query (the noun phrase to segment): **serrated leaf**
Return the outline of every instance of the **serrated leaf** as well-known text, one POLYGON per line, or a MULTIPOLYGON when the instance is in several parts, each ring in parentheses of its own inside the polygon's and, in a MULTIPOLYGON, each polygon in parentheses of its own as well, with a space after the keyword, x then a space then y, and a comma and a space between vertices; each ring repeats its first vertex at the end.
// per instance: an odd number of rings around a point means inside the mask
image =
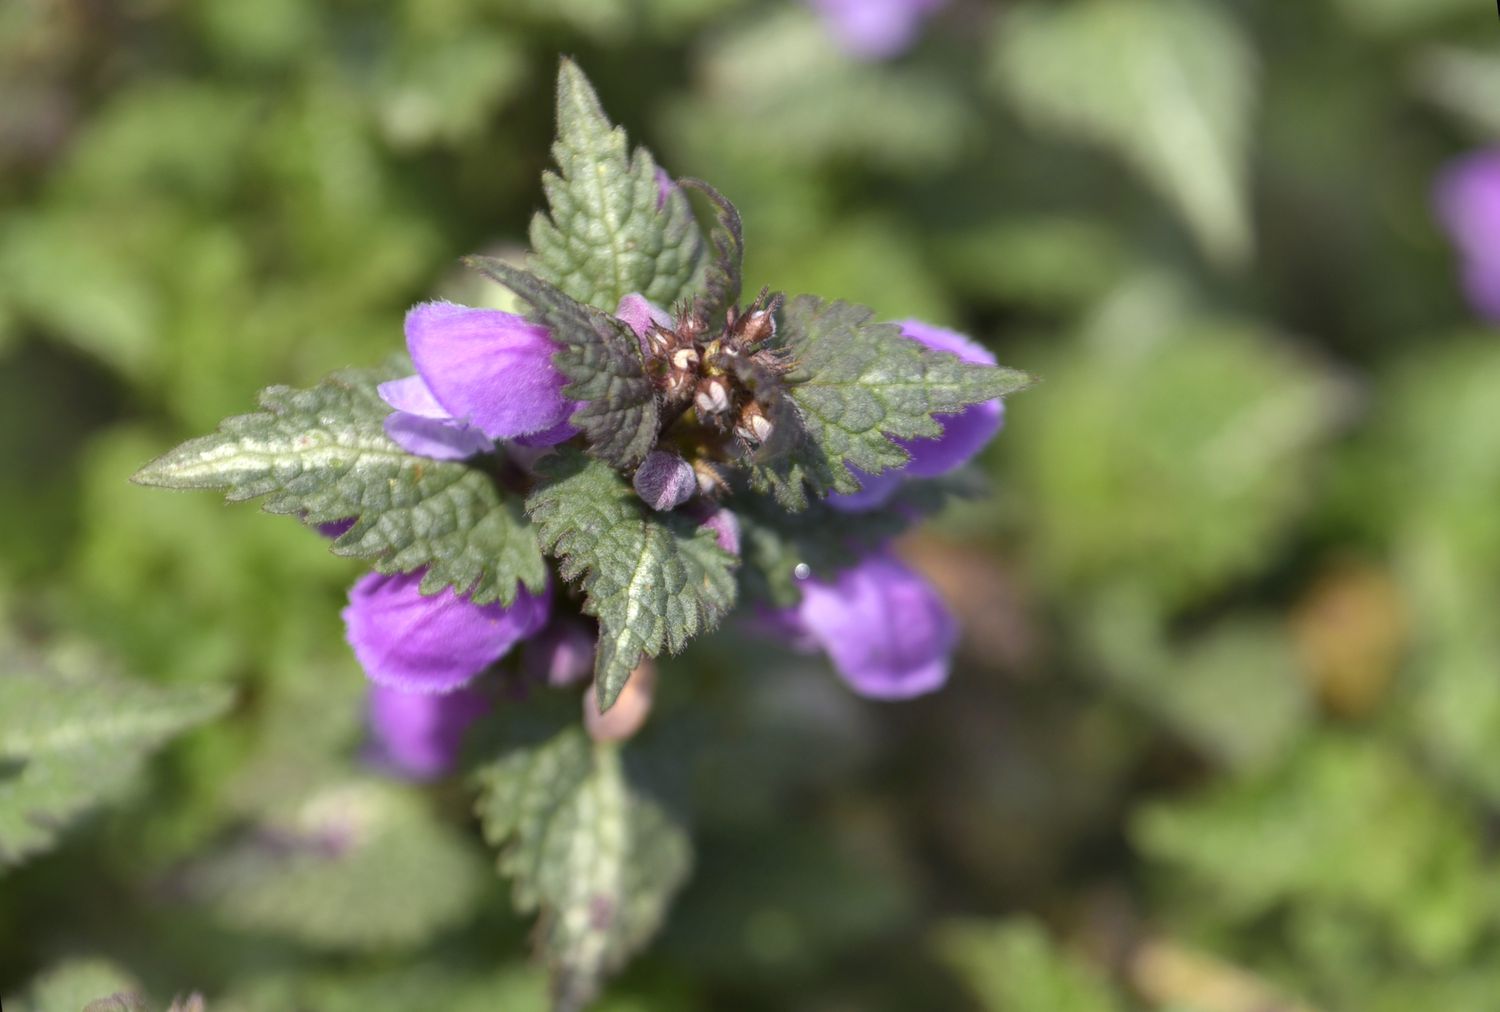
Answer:
POLYGON ((735 205, 726 197, 707 183, 696 179, 683 179, 680 184, 701 193, 713 204, 716 224, 710 238, 714 254, 706 269, 701 293, 699 297, 705 316, 710 319, 718 319, 727 310, 737 305, 741 296, 744 243, 742 219, 735 205))
POLYGON ((718 547, 713 533, 679 514, 650 512, 627 481, 603 463, 566 450, 547 462, 541 483, 526 501, 545 548, 558 558, 563 578, 579 582, 585 594, 584 610, 599 619, 600 631, 595 670, 596 690, 601 712, 611 707, 642 656, 656 656, 664 649, 677 653, 693 636, 712 629, 734 603, 736 591, 733 569, 736 560, 718 547))
POLYGON ((373 781, 348 781, 325 784, 189 872, 189 889, 210 901, 223 918, 239 928, 287 936, 317 947, 340 950, 378 950, 418 945, 469 914, 479 897, 483 870, 461 836, 424 809, 416 797, 399 786, 373 781))
POLYGON ((752 462, 750 476, 754 489, 771 493, 788 510, 806 509, 809 490, 819 499, 832 491, 850 493, 861 487, 849 468, 854 467, 872 475, 906 463, 909 455, 890 438, 937 437, 943 429, 932 417, 1021 390, 1032 381, 1026 374, 1010 369, 966 364, 952 354, 936 352, 903 336, 897 323, 876 323, 869 308, 802 295, 784 308, 778 340, 796 365, 787 377, 788 395, 782 402, 796 418, 776 417, 778 429, 790 422, 802 431, 789 448, 772 459, 752 462))
POLYGON ((375 391, 380 382, 403 375, 406 370, 394 366, 337 372, 309 391, 274 386, 261 393, 262 412, 228 418, 215 434, 191 440, 142 468, 133 478, 137 483, 177 489, 223 489, 230 502, 268 496, 264 508, 270 513, 295 515, 315 524, 355 517, 355 525, 332 544, 335 554, 371 559, 379 573, 399 573, 426 567, 421 591, 434 594, 448 585, 467 593, 475 603, 512 602, 519 583, 539 593, 546 585, 546 564, 517 502, 504 500, 492 478, 473 465, 409 455, 386 436, 381 425, 391 410, 375 391))
POLYGON ((564 58, 559 69, 557 100, 557 137, 552 150, 561 174, 546 172, 542 178, 551 213, 538 212, 531 222, 530 233, 535 271, 577 300, 612 313, 623 296, 636 292, 661 305, 670 305, 685 296, 702 263, 704 243, 684 194, 673 186, 662 196, 656 163, 648 150, 638 147, 630 154, 624 130, 611 126, 590 83, 575 63, 564 58))
POLYGON ((550 329, 553 340, 562 347, 554 356, 555 367, 572 382, 563 393, 583 404, 570 418, 570 423, 583 432, 591 453, 623 469, 635 466, 651 451, 659 433, 660 421, 655 389, 646 373, 638 339, 626 323, 579 301, 537 276, 493 258, 472 257, 466 261, 470 266, 506 286, 532 306, 534 319, 550 329))
POLYGON ((1002 20, 996 59, 1000 84, 1019 111, 1037 126, 1113 148, 1178 207, 1209 254, 1223 263, 1243 262, 1252 244, 1247 191, 1247 152, 1256 83, 1255 59, 1235 22, 1217 5, 1188 0, 1086 0, 1068 5, 1017 5, 1002 20))
POLYGON ((7 659, 10 669, 0 674, 0 868, 56 845, 59 833, 90 808, 126 793, 136 780, 148 755, 178 734, 221 713, 230 703, 230 693, 220 686, 185 686, 168 688, 81 671, 49 670, 7 659))
POLYGON ((661 804, 630 784, 617 744, 593 743, 576 723, 542 744, 519 748, 479 772, 481 794, 476 807, 488 842, 501 847, 499 871, 513 880, 515 904, 520 911, 541 911, 537 942, 554 975, 555 1009, 580 1009, 595 997, 605 976, 617 969, 656 933, 667 905, 690 872, 692 846, 683 828, 661 804))
POLYGON ((1365 922, 1420 959, 1431 963, 1451 959, 1466 947, 1489 920, 1498 881, 1481 851, 1474 811, 1448 794, 1409 758, 1377 741, 1327 731, 1275 768, 1251 778, 1220 783, 1196 796, 1147 805, 1132 822, 1132 838, 1148 856, 1173 866, 1200 899, 1200 909, 1242 924, 1260 919, 1278 907, 1292 906, 1306 912, 1329 908, 1365 922))

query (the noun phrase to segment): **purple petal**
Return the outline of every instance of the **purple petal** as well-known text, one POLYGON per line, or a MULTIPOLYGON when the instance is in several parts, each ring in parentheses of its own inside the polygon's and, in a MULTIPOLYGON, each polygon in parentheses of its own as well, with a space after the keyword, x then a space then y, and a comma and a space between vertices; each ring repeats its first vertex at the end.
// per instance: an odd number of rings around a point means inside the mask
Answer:
POLYGON ((856 692, 870 698, 886 700, 904 699, 937 690, 946 682, 958 634, 957 623, 929 582, 884 553, 873 555, 840 574, 832 583, 810 581, 803 586, 803 598, 795 613, 801 625, 830 656, 839 674, 856 692))
POLYGON ((443 460, 463 459, 493 449, 492 441, 476 428, 453 419, 438 402, 420 375, 383 383, 376 389, 382 399, 396 410, 384 420, 383 428, 389 438, 408 453, 443 460))
POLYGON ((387 416, 383 424, 386 435, 406 452, 439 460, 461 460, 493 449, 493 442, 478 429, 465 423, 449 420, 429 418, 396 410, 387 416))
POLYGON ((724 551, 736 557, 741 555, 741 533, 739 521, 734 513, 723 507, 713 507, 701 517, 699 526, 708 528, 714 531, 717 544, 724 551))
POLYGON ((942 5, 945 0, 810 0, 812 6, 821 16, 835 40, 846 52, 863 59, 883 59, 897 55, 909 48, 915 40, 925 17, 942 5))
POLYGON ((885 504, 900 487, 904 479, 904 468, 891 469, 876 475, 870 475, 857 468, 850 467, 851 472, 861 486, 859 491, 846 494, 837 493, 829 495, 827 500, 830 506, 844 512, 864 512, 885 504))
POLYGON ((541 634, 528 642, 523 663, 524 670, 530 681, 547 684, 553 687, 562 687, 582 681, 594 673, 595 638, 578 622, 562 619, 551 623, 541 634))
POLYGON ((565 421, 551 428, 523 436, 518 436, 512 441, 515 445, 529 447, 551 447, 567 441, 577 434, 578 430, 569 423, 565 421))
POLYGON ((538 631, 546 622, 550 609, 550 594, 531 595, 522 587, 510 608, 498 604, 476 605, 448 588, 430 597, 419 592, 422 571, 389 576, 370 572, 351 588, 349 605, 343 612, 348 640, 367 675, 375 684, 411 692, 445 693, 462 686, 506 654, 514 644, 538 631))
POLYGON ((380 384, 377 388, 378 395, 389 405, 399 411, 431 419, 452 420, 451 416, 438 402, 420 375, 412 376, 380 384))
POLYGON ((561 394, 567 380, 553 368, 552 357, 556 349, 546 329, 515 315, 494 310, 474 309, 440 301, 416 305, 405 318, 408 347, 419 373, 439 405, 454 419, 471 423, 492 439, 510 439, 542 432, 565 422, 576 406, 561 394))
POLYGON ((934 415, 934 419, 943 427, 943 435, 933 438, 895 441, 911 454, 911 459, 902 470, 911 478, 931 478, 946 474, 966 464, 991 441, 1003 426, 1004 412, 1002 401, 996 399, 969 407, 957 414, 934 415))
POLYGON ((1492 148, 1463 157, 1445 170, 1438 179, 1435 196, 1439 219, 1464 258, 1463 276, 1465 290, 1479 313, 1500 321, 1500 148, 1492 148))
POLYGON ((368 714, 375 764, 395 775, 417 779, 429 779, 443 775, 451 770, 459 754, 464 734, 473 723, 490 709, 491 703, 487 695, 472 688, 461 688, 445 694, 406 692, 373 684, 370 690, 368 714))
POLYGON ((652 322, 668 330, 673 324, 672 317, 640 294, 632 293, 621 297, 615 316, 629 325, 639 339, 643 340, 652 322))
POLYGON ((357 518, 349 517, 340 520, 316 525, 317 532, 324 537, 331 540, 336 540, 353 527, 357 518))
POLYGON ((692 466, 678 455, 662 451, 651 451, 636 470, 633 480, 634 487, 641 499, 655 511, 669 511, 688 501, 697 490, 697 478, 692 466))

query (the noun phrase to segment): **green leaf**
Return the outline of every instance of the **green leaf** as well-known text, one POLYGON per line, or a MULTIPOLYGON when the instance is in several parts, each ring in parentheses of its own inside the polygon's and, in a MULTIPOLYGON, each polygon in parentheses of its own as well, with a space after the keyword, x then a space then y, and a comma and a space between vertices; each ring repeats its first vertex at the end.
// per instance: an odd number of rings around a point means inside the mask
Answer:
POLYGON ((1079 957, 1060 950, 1040 925, 1022 917, 993 924, 960 922, 943 925, 936 938, 937 954, 962 978, 987 1012, 1022 1012, 1028 1010, 1055 1012, 1116 1012, 1126 1007, 1101 974, 1079 957))
POLYGON ((969 405, 1013 393, 1032 382, 1026 374, 1009 369, 967 364, 953 355, 932 350, 903 336, 899 324, 875 322, 869 308, 801 295, 784 308, 778 340, 796 365, 787 378, 789 394, 783 401, 777 428, 794 427, 792 445, 778 456, 751 462, 751 482, 756 491, 769 491, 788 510, 806 509, 809 488, 816 497, 857 491, 860 486, 850 466, 872 475, 906 463, 909 455, 890 438, 934 437, 943 431, 932 415, 956 412, 969 405))
POLYGON ((261 395, 262 412, 228 418, 213 435, 193 439, 142 468, 133 478, 137 483, 177 489, 223 489, 231 502, 266 496, 265 510, 322 524, 354 516, 356 524, 332 544, 335 554, 371 559, 379 573, 399 573, 426 567, 421 589, 430 595, 449 585, 468 594, 476 604, 513 601, 518 583, 538 592, 546 586, 546 568, 535 538, 516 501, 503 499, 492 477, 468 463, 434 460, 409 454, 387 438, 381 426, 390 409, 375 391, 380 382, 403 375, 404 369, 389 367, 337 372, 309 391, 272 386, 261 395))
POLYGON ((530 234, 535 272, 578 300, 612 313, 623 296, 637 292, 663 306, 684 298, 702 263, 703 240, 684 193, 672 186, 662 201, 656 162, 647 150, 638 147, 631 155, 624 130, 611 126, 590 83, 575 63, 564 58, 559 69, 557 100, 557 138, 552 152, 562 174, 545 173, 542 179, 551 213, 538 213, 532 220, 530 234))
POLYGON ((503 849, 498 860, 501 873, 512 879, 517 909, 542 913, 537 932, 538 944, 554 975, 556 1009, 580 1009, 595 998, 603 980, 649 940, 660 926, 666 906, 689 874, 692 846, 682 826, 660 803, 631 785, 617 745, 592 742, 576 723, 542 744, 519 748, 481 770, 477 776, 481 792, 476 808, 488 842, 503 849))
POLYGON ((127 793, 138 778, 147 755, 180 733, 221 714, 230 703, 230 692, 219 686, 163 687, 111 677, 90 670, 51 670, 10 657, 0 678, 0 867, 11 865, 55 845, 62 830, 89 809, 127 793))
POLYGON ((1336 374, 1280 336, 1252 323, 1193 315, 1159 302, 1172 298, 1150 281, 1134 280, 1105 302, 1080 344, 1057 344, 1037 368, 1048 379, 1026 398, 1029 423, 1006 433, 1018 502, 1027 504, 1030 547, 1046 563, 1037 571, 1071 597, 1123 582, 1149 590, 1161 609, 1185 607, 1268 565, 1296 523, 1315 486, 1321 450, 1349 404, 1349 390, 1336 374))
POLYGON ((424 809, 417 796, 398 786, 369 779, 323 784, 193 870, 189 880, 191 891, 208 899, 226 921, 242 929, 283 935, 320 948, 363 951, 416 946, 469 915, 480 897, 484 872, 463 837, 424 809))
POLYGON ((1040 128, 1112 147, 1179 208, 1209 254, 1222 263, 1243 262, 1252 243, 1247 194, 1247 151, 1256 84, 1255 58, 1234 21, 1217 5, 1188 0, 1087 0, 1067 5, 1031 4, 1014 6, 1002 21, 996 60, 1000 83, 1020 112, 1040 128))
POLYGON ((708 318, 715 319, 723 315, 725 311, 737 305, 741 296, 744 249, 743 225, 739 212, 732 202, 707 183, 696 179, 683 179, 680 184, 701 193, 714 205, 716 226, 710 238, 714 254, 706 269, 701 298, 703 311, 708 318))
POLYGON ((630 484, 605 464, 565 450, 544 464, 543 482, 527 499, 527 509, 538 527, 544 547, 558 558, 564 579, 579 580, 586 597, 583 610, 599 619, 600 632, 595 671, 596 689, 601 713, 611 707, 642 656, 657 656, 664 648, 677 653, 692 636, 711 630, 735 602, 734 558, 719 548, 712 532, 675 513, 653 513, 641 502, 630 484))
POLYGON ((558 371, 572 381, 564 392, 568 397, 584 402, 569 421, 583 432, 592 454, 618 467, 631 468, 638 464, 653 447, 659 434, 660 420, 654 385, 646 373, 638 339, 628 325, 598 309, 582 303, 538 277, 494 258, 470 257, 467 264, 509 288, 533 307, 533 318, 550 329, 553 340, 562 346, 553 359, 558 371))
POLYGON ((1149 856, 1174 867, 1194 893, 1198 911, 1243 924, 1258 922, 1275 909, 1290 907, 1310 916, 1321 909, 1365 922, 1415 957, 1430 962, 1450 960, 1463 951, 1492 920, 1498 880, 1481 851, 1479 828, 1468 806, 1450 798, 1413 761, 1378 742, 1327 731, 1276 768, 1250 779, 1220 783, 1195 797, 1149 805, 1133 820, 1132 837, 1149 856))

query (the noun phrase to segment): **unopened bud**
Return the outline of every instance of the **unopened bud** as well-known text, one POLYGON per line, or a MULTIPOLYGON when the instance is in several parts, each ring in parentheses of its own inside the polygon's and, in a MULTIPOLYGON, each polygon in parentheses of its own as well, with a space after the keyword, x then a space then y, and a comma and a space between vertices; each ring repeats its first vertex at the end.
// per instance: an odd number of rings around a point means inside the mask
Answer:
POLYGON ((774 336, 776 332, 774 315, 769 310, 757 310, 747 315, 740 328, 742 339, 747 345, 756 345, 774 336))
POLYGON ((731 406, 728 387, 722 379, 711 377, 703 380, 698 386, 695 396, 695 405, 700 416, 715 417, 728 412, 731 406))
POLYGON ((700 361, 698 351, 692 347, 684 347, 676 350, 671 357, 671 363, 675 369, 686 372, 696 369, 700 361))
POLYGON ((711 496, 728 489, 727 482, 716 466, 702 459, 694 461, 693 467, 699 493, 705 496, 711 496))
POLYGON ((757 402, 751 400, 745 407, 735 428, 735 435, 753 446, 767 443, 774 431, 774 427, 757 402))
POLYGON ((583 720, 588 734, 596 742, 620 742, 633 737, 645 722, 651 711, 657 674, 655 664, 649 660, 645 660, 633 670, 612 707, 602 715, 599 711, 594 692, 588 690, 583 697, 583 720))
POLYGON ((666 357, 670 350, 672 341, 669 333, 657 327, 654 327, 647 332, 645 339, 648 350, 653 357, 662 358, 666 357))
POLYGON ((674 454, 662 451, 651 451, 635 472, 633 485, 641 499, 655 511, 669 511, 681 505, 691 498, 698 486, 694 469, 682 458, 674 454))

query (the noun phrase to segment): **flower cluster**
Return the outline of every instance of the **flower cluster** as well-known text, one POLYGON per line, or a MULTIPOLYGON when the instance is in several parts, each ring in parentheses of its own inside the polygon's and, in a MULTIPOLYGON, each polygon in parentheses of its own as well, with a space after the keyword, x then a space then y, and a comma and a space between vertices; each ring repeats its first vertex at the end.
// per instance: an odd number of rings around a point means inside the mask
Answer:
MULTIPOLYGON (((430 596, 420 593, 421 572, 390 576, 371 573, 354 584, 344 616, 349 640, 372 684, 371 729, 384 765, 412 776, 438 775, 452 765, 465 730, 486 708, 489 697, 475 687, 485 671, 528 639, 542 644, 538 663, 552 683, 580 677, 589 665, 587 641, 559 636, 551 617, 551 594, 517 589, 513 603, 476 605, 450 588, 430 596)), ((506 312, 426 302, 407 314, 406 338, 417 375, 382 385, 379 392, 393 410, 384 423, 389 437, 410 453, 446 460, 496 452, 524 472, 540 450, 572 437, 564 380, 553 367, 554 346, 546 329, 506 312)), ((740 535, 725 479, 713 462, 731 442, 751 451, 773 435, 761 399, 790 364, 761 345, 775 330, 776 301, 763 295, 744 312, 731 311, 716 334, 696 308, 675 319, 637 294, 623 298, 616 315, 636 334, 669 410, 691 416, 674 450, 654 449, 636 470, 633 487, 653 510, 682 510, 715 532, 720 548, 738 555, 740 535)), ((825 651, 839 673, 856 692, 874 699, 903 699, 942 687, 958 637, 956 623, 932 586, 882 547, 841 572, 812 575, 801 584, 801 602, 763 617, 794 648, 825 651)), ((905 481, 936 477, 964 465, 998 432, 1004 417, 999 399, 939 417, 940 436, 900 442, 911 458, 903 468, 861 477, 861 492, 831 497, 832 506, 847 513, 880 509, 905 481)), ((994 364, 991 354, 965 336, 912 320, 901 325, 904 337, 972 363, 994 364)))

